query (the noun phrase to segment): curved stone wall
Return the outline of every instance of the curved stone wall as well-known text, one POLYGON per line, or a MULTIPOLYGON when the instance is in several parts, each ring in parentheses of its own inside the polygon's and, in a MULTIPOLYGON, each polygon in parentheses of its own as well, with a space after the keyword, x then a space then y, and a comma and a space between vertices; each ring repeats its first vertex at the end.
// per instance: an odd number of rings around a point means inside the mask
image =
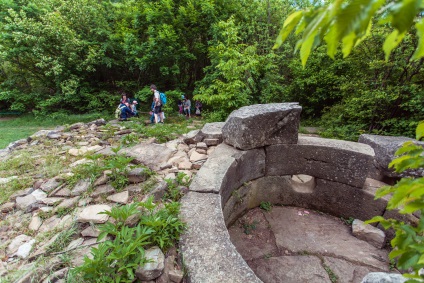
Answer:
MULTIPOLYGON (((358 143, 302 136, 284 123, 293 123, 293 117, 299 116, 300 112, 297 104, 285 104, 280 107, 283 113, 278 115, 277 130, 266 130, 267 135, 273 135, 274 144, 269 144, 269 139, 261 145, 248 139, 254 139, 255 135, 243 134, 239 141, 237 136, 227 137, 238 130, 253 131, 248 127, 254 127, 257 132, 258 124, 270 123, 266 120, 256 123, 251 122, 262 117, 269 120, 271 116, 267 114, 263 107, 253 106, 260 111, 258 118, 252 117, 252 107, 241 113, 236 111, 231 114, 223 128, 223 140, 245 150, 238 149, 225 143, 220 144, 198 172, 191 185, 187 194, 182 200, 181 216, 189 227, 181 239, 180 245, 184 264, 189 269, 188 277, 190 282, 261 282, 238 253, 230 240, 227 227, 246 211, 257 206, 263 201, 279 204, 315 209, 335 216, 352 217, 363 220, 369 219, 374 216, 384 214, 387 203, 385 199, 374 200, 375 189, 366 178, 373 167, 374 151, 369 145, 358 143), (307 185, 299 184, 299 180, 291 176, 303 173, 310 176, 307 185), (296 139, 283 132, 284 127, 290 129, 289 135, 296 135, 296 139)), ((274 113, 279 105, 274 104, 270 111, 274 113)), ((258 133, 263 140, 264 134, 258 133)))

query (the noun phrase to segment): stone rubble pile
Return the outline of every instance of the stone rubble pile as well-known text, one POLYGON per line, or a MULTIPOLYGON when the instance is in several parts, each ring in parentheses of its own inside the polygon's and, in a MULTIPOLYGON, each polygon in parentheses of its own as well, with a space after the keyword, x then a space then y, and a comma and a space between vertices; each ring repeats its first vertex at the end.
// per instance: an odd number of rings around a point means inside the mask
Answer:
MULTIPOLYGON (((119 192, 110 184, 110 170, 105 170, 101 176, 92 182, 88 179, 81 179, 71 186, 65 181, 73 174, 71 168, 94 161, 86 158, 86 154, 94 154, 113 155, 112 145, 121 140, 123 135, 131 134, 131 130, 112 122, 107 123, 102 119, 87 123, 76 123, 66 128, 62 127, 52 130, 42 130, 27 138, 12 143, 5 149, 0 151, 0 161, 5 161, 16 156, 21 152, 36 147, 48 150, 54 147, 59 149, 58 159, 71 158, 70 168, 64 168, 60 174, 52 178, 35 177, 32 186, 14 193, 7 202, 0 206, 2 225, 0 229, 0 254, 0 277, 5 277, 11 272, 22 270, 22 276, 17 282, 63 282, 69 268, 62 268, 60 256, 48 253, 49 249, 61 232, 72 227, 77 227, 77 235, 64 251, 69 251, 73 267, 82 264, 84 255, 90 256, 90 249, 98 245, 97 238, 100 232, 95 226, 111 220, 108 215, 98 213, 110 210, 114 206, 145 200, 152 195, 155 202, 160 201, 168 189, 168 184, 165 179, 175 179, 180 172, 185 174, 188 182, 207 159, 209 155, 222 140, 221 136, 215 133, 221 125, 207 125, 203 132, 198 130, 187 135, 163 144, 157 144, 154 139, 146 140, 134 146, 122 148, 117 154, 133 158, 132 164, 147 166, 128 169, 129 185, 119 192), (36 260, 44 256, 49 262, 41 267, 36 265, 36 260), (156 175, 151 177, 146 168, 156 171, 156 175), (153 184, 149 190, 144 189, 147 182, 153 184), (208 128, 212 128, 215 132, 211 132, 208 128)), ((147 257, 152 259, 151 263, 137 269, 137 277, 144 282, 181 282, 183 277, 181 266, 176 265, 177 259, 176 249, 171 249, 165 256, 158 247, 153 247, 146 252, 147 257)), ((0 182, 6 185, 19 177, 13 176, 6 178, 0 178, 0 182)))

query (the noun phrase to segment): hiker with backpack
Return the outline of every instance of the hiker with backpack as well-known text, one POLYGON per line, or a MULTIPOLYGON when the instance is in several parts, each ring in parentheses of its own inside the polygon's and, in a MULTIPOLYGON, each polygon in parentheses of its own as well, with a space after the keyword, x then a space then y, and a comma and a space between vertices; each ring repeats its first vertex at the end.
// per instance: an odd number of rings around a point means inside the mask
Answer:
POLYGON ((155 109, 154 111, 155 115, 155 122, 158 123, 158 122, 163 123, 164 119, 164 114, 162 109, 163 105, 165 105, 167 101, 166 95, 165 94, 158 91, 156 85, 152 84, 150 87, 150 88, 154 95, 155 109))

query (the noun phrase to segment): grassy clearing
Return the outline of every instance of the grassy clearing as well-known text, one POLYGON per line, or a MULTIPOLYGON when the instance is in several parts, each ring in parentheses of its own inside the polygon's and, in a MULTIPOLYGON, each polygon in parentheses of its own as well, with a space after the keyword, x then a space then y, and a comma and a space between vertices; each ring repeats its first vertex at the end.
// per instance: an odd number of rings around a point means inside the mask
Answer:
POLYGON ((5 148, 9 143, 29 136, 42 129, 52 129, 57 126, 68 125, 79 122, 88 122, 96 119, 103 118, 107 119, 111 118, 108 114, 102 113, 92 113, 94 114, 74 115, 58 115, 58 114, 47 117, 37 117, 31 114, 24 115, 11 119, 6 118, 4 119, 0 119, 0 149, 5 148))

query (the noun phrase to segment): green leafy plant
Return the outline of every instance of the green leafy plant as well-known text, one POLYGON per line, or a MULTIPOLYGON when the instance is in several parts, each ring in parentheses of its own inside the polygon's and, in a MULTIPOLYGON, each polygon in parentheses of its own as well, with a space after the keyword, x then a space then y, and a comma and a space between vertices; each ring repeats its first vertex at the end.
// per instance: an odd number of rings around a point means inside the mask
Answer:
POLYGON ((269 202, 265 202, 263 201, 261 202, 259 207, 264 210, 268 212, 271 211, 272 207, 272 204, 269 202))
MULTIPOLYGON (((424 282, 424 275, 420 275, 419 272, 424 266, 424 177, 418 178, 403 178, 393 186, 386 186, 379 189, 376 194, 376 198, 380 198, 387 195, 391 194, 391 198, 388 202, 387 209, 392 210, 396 209, 402 214, 411 214, 419 211, 419 220, 416 226, 394 219, 386 219, 381 216, 377 216, 366 222, 371 223, 380 222, 385 229, 393 228, 395 231, 395 237, 390 241, 393 248, 389 255, 389 259, 397 259, 397 268, 405 270, 412 269, 414 274, 404 274, 405 277, 410 278, 409 282, 424 282)), ((390 163, 390 167, 395 168, 396 172, 402 172, 409 169, 424 168, 424 148, 411 142, 406 142, 396 153, 399 157, 395 159, 390 163)), ((416 132, 417 141, 424 138, 424 122, 420 122, 416 132)))
POLYGON ((326 6, 320 6, 293 12, 286 19, 281 30, 276 42, 275 48, 279 48, 293 30, 296 34, 303 33, 302 37, 296 45, 296 49, 300 49, 300 56, 304 67, 312 49, 320 44, 324 40, 327 45, 327 53, 333 60, 340 43, 342 44, 342 52, 344 57, 348 56, 351 52, 353 47, 356 46, 369 36, 373 23, 373 17, 377 14, 381 14, 385 15, 380 24, 387 25, 389 22, 394 29, 386 38, 383 45, 386 62, 392 51, 398 46, 415 23, 416 32, 419 39, 417 47, 412 59, 417 60, 424 56, 424 19, 420 18, 414 21, 423 8, 419 0, 389 2, 385 5, 385 0, 361 0, 347 1, 340 0, 332 2, 326 6))
POLYGON ((256 225, 258 224, 257 221, 253 221, 252 223, 243 223, 242 226, 243 227, 243 231, 246 235, 250 235, 255 229, 256 231, 256 225))
POLYGON ((177 241, 185 226, 178 217, 180 204, 175 202, 165 203, 163 208, 159 209, 157 204, 153 203, 153 198, 149 198, 146 202, 129 204, 124 206, 114 207, 110 210, 102 213, 114 218, 114 222, 108 222, 103 225, 99 226, 101 232, 98 238, 98 242, 108 236, 113 240, 107 240, 91 250, 92 259, 85 257, 83 265, 76 268, 70 278, 83 278, 85 282, 133 282, 135 278, 134 273, 135 269, 147 262, 144 256, 144 250, 145 246, 158 245, 161 249, 165 249, 173 245, 177 241), (128 218, 137 213, 141 213, 141 218, 138 224, 134 227, 129 227, 124 224, 128 218))
POLYGON ((354 220, 354 218, 352 217, 347 218, 341 217, 340 218, 346 225, 351 226, 354 220))
POLYGON ((324 264, 324 268, 327 273, 329 277, 331 282, 334 283, 336 283, 338 281, 338 277, 330 267, 324 264))

